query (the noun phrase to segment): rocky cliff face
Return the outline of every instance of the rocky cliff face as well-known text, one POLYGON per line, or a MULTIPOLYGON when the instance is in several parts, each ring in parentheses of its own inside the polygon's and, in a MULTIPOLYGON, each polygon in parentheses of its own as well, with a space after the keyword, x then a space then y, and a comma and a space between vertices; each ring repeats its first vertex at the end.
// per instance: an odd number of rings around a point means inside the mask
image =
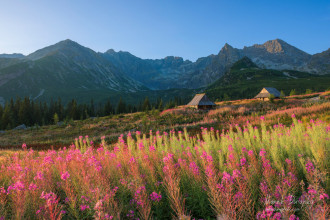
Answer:
POLYGON ((186 88, 191 88, 198 87, 200 83, 195 83, 193 78, 191 79, 194 75, 204 69, 208 65, 210 64, 213 56, 203 58, 199 58, 196 62, 192 62, 188 60, 184 60, 180 57, 169 56, 162 59, 142 59, 135 56, 127 52, 120 51, 116 52, 112 50, 108 50, 106 53, 102 54, 107 60, 114 64, 114 65, 128 76, 142 83, 146 86, 152 89, 186 88))
POLYGON ((310 61, 308 63, 307 68, 309 72, 319 74, 330 74, 330 47, 329 49, 321 53, 318 53, 312 56, 310 61))
POLYGON ((277 39, 268 41, 263 44, 256 44, 252 46, 241 49, 237 49, 227 44, 225 44, 218 54, 213 58, 211 64, 205 67, 205 69, 195 78, 200 78, 200 86, 205 86, 213 82, 221 77, 228 70, 231 65, 240 59, 245 56, 249 58, 260 67, 265 69, 286 70, 294 70, 303 71, 316 74, 326 74, 330 73, 330 65, 329 50, 323 52, 315 55, 311 55, 279 39, 277 39))
POLYGON ((241 51, 241 53, 250 58, 254 62, 261 67, 265 68, 278 69, 285 69, 306 70, 307 63, 308 63, 312 56, 288 44, 282 40, 278 39, 274 40, 268 41, 261 45, 257 44, 250 47, 244 47, 241 51))

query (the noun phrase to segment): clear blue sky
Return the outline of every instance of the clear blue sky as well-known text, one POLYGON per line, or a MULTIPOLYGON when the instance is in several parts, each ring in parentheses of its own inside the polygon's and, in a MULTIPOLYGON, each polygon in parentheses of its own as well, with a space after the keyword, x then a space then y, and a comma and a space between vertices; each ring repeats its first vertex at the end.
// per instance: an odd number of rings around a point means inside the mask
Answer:
POLYGON ((142 0, 129 1, 125 0, 93 0, 0 0, 0 53, 19 53, 28 54, 36 50, 65 39, 71 39, 96 51, 104 52, 108 49, 123 50, 143 58, 162 58, 169 55, 181 56, 185 59, 195 60, 196 58, 218 53, 221 48, 226 42, 237 48, 264 42, 271 39, 279 38, 311 54, 322 52, 330 47, 330 0, 325 0, 282 0, 273 1, 263 0, 258 1, 248 0, 228 0, 224 1, 196 0, 152 0, 148 1, 142 0))

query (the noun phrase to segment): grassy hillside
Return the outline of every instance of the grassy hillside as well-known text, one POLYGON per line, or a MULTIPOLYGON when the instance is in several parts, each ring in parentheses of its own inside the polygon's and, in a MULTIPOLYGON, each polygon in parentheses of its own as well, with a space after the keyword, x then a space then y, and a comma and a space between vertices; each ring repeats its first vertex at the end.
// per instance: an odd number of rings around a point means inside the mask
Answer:
POLYGON ((265 116, 268 124, 275 124, 279 122, 289 125, 292 121, 290 118, 292 113, 306 120, 319 118, 330 122, 330 110, 329 93, 322 93, 309 96, 296 96, 281 100, 274 103, 257 101, 248 99, 228 102, 219 102, 217 108, 208 112, 206 111, 200 111, 182 106, 175 109, 170 109, 160 112, 158 110, 152 111, 108 116, 104 117, 92 118, 86 120, 68 121, 59 126, 55 125, 29 128, 25 130, 10 130, 0 133, 0 148, 20 148, 23 142, 36 149, 46 149, 53 145, 56 148, 73 143, 73 141, 76 137, 88 135, 93 142, 99 142, 102 136, 106 136, 107 141, 115 142, 120 134, 127 134, 130 132, 140 131, 147 133, 151 130, 168 131, 173 130, 182 130, 184 127, 193 134, 200 132, 200 127, 213 127, 217 129, 229 129, 231 125, 238 124, 244 124, 248 120, 258 126, 257 119, 261 116, 265 116), (312 97, 318 97, 322 97, 318 100, 311 100, 312 97))
POLYGON ((329 219, 329 205, 330 181, 327 175, 330 164, 329 158, 330 136, 330 105, 329 94, 323 94, 320 100, 308 97, 295 97, 274 103, 245 100, 219 103, 219 108, 208 112, 199 111, 182 107, 162 112, 128 114, 71 123, 60 127, 45 127, 41 133, 26 131, 11 134, 11 138, 0 135, 1 143, 8 140, 15 141, 21 137, 28 142, 15 151, 0 150, 0 219, 185 219, 325 219, 329 219), (41 150, 40 145, 45 147, 41 134, 46 134, 50 140, 52 134, 57 134, 52 141, 72 139, 60 149, 41 150), (133 127, 141 131, 126 132, 133 127), (69 138, 68 134, 75 135, 77 139, 69 138), (31 141, 37 142, 39 146, 32 146, 31 141))
POLYGON ((258 94, 263 87, 274 87, 288 95, 292 89, 295 89, 297 93, 304 93, 306 89, 310 89, 313 91, 323 91, 330 87, 330 75, 314 75, 307 73, 297 71, 289 70, 277 71, 279 70, 263 69, 259 68, 249 59, 245 57, 233 65, 230 70, 222 77, 205 89, 209 97, 215 99, 224 100, 225 93, 230 99, 251 98, 258 94))

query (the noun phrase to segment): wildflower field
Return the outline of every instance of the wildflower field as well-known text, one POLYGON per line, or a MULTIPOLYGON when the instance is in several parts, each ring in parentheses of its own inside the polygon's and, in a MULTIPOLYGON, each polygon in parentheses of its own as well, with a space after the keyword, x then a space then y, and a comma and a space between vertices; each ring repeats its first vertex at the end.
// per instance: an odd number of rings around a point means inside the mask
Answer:
POLYGON ((23 150, 6 157, 0 161, 0 219, 184 219, 329 219, 329 202, 330 182, 329 175, 330 123, 319 120, 312 120, 308 122, 302 122, 292 115, 293 124, 288 126, 279 123, 272 126, 267 125, 265 116, 260 118, 258 128, 247 122, 240 126, 233 126, 226 130, 221 130, 202 128, 200 134, 190 135, 188 131, 152 132, 145 134, 138 132, 128 133, 127 137, 121 136, 115 144, 109 144, 102 136, 100 144, 94 144, 88 136, 76 138, 72 145, 58 150, 36 151, 23 144, 23 150))

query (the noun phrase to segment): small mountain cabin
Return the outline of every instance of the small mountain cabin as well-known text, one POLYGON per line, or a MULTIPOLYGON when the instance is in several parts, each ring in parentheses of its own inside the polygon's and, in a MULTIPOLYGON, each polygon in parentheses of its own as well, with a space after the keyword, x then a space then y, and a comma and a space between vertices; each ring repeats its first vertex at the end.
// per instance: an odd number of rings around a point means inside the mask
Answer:
POLYGON ((196 94, 195 97, 186 105, 193 107, 197 109, 210 109, 216 106, 213 102, 209 100, 205 93, 201 93, 203 94, 196 94))
POLYGON ((262 89, 260 93, 256 96, 255 97, 256 99, 264 101, 268 101, 270 97, 270 95, 274 95, 275 98, 279 98, 281 95, 281 93, 275 88, 270 87, 266 87, 262 89))

